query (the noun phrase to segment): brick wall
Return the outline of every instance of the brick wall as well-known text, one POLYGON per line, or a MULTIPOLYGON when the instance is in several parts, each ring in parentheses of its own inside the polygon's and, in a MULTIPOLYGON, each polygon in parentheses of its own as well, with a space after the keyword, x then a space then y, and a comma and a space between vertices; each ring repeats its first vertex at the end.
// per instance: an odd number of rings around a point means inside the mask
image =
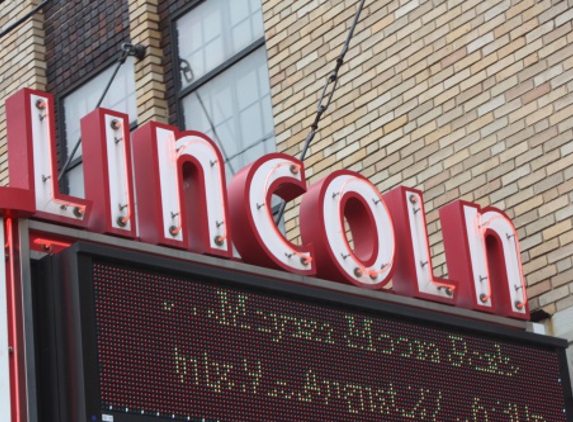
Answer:
MULTIPOLYGON (((43 18, 42 14, 38 13, 0 40, 0 181, 0 185, 7 185, 9 181, 7 164, 5 99, 23 87, 45 90, 46 84, 44 53, 45 52, 44 43, 43 18)), ((3 3, 0 9, 0 30, 4 30, 11 24, 34 8, 41 1, 21 0, 16 0, 3 3)))
POLYGON ((166 123, 168 111, 165 96, 163 50, 161 46, 162 36, 160 29, 159 0, 147 0, 143 1, 130 0, 129 4, 130 24, 130 31, 133 44, 140 44, 146 47, 146 56, 135 64, 136 92, 136 98, 138 110, 138 119, 140 124, 152 120, 158 122, 166 123))
MULTIPOLYGON (((425 197, 431 244, 437 276, 446 273, 437 208, 460 197, 483 206, 492 205, 505 210, 517 225, 532 309, 542 308, 551 314, 573 311, 573 229, 572 225, 573 175, 573 2, 542 0, 496 0, 477 2, 451 1, 396 0, 390 1, 367 1, 344 64, 334 102, 326 114, 305 163, 312 183, 338 168, 354 169, 367 177, 383 192, 401 184, 421 189, 425 197)), ((291 2, 264 0, 263 4, 278 149, 297 156, 313 119, 320 90, 340 51, 359 2, 338 0, 302 0, 291 2)), ((297 238, 296 208, 287 212, 289 237, 297 238)))
POLYGON ((177 112, 176 85, 175 76, 172 63, 174 56, 172 41, 173 35, 171 29, 171 20, 186 7, 194 1, 187 0, 167 0, 159 2, 158 7, 158 11, 160 18, 160 24, 159 28, 161 35, 161 41, 160 46, 163 52, 164 77, 165 87, 165 94, 168 105, 168 124, 177 125, 177 112))

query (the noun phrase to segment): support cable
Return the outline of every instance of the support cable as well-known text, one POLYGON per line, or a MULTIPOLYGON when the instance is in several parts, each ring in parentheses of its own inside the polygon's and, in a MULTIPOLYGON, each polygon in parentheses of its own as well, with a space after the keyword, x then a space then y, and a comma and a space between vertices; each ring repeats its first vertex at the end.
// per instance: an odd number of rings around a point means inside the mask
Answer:
MULTIPOLYGON (((344 58, 347 52, 357 24, 365 2, 365 0, 361 0, 357 10, 352 24, 342 49, 336 61, 335 67, 326 80, 317 105, 317 110, 314 121, 310 126, 310 130, 305 140, 299 159, 303 161, 306 156, 310 144, 314 138, 321 119, 323 115, 329 107, 338 83, 338 73, 344 62, 344 58), (328 89, 331 83, 330 91, 327 96, 328 89)), ((275 221, 278 224, 282 218, 286 207, 286 201, 282 201, 278 210, 275 221)))
POLYGON ((200 104, 202 110, 207 119, 212 132, 221 150, 222 154, 232 173, 234 176, 235 171, 230 160, 222 142, 221 142, 217 132, 214 124, 199 93, 198 89, 194 92, 200 104))
MULTIPOLYGON (((133 56, 140 60, 145 56, 145 47, 141 45, 135 45, 128 43, 123 43, 121 47, 121 52, 117 60, 117 65, 103 92, 94 109, 100 107, 119 70, 120 68, 125 62, 128 56, 133 56)), ((60 171, 58 178, 58 182, 61 182, 61 180, 68 169, 81 143, 81 136, 74 146, 65 163, 60 171)))
MULTIPOLYGON (((201 108, 208 122, 213 135, 220 149, 226 164, 228 164, 231 171, 234 176, 235 171, 230 160, 223 144, 220 139, 213 121, 199 93, 199 88, 192 92, 195 94, 199 102, 201 108)), ((195 78, 195 77, 189 62, 186 59, 180 58, 180 69, 187 84, 190 84, 195 78)))

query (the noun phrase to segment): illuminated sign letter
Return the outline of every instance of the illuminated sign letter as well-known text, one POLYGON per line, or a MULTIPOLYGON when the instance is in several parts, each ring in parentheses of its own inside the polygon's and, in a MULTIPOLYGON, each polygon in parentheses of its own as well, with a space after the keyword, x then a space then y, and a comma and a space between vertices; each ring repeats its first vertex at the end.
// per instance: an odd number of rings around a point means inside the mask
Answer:
POLYGON ((315 258, 318 277, 351 283, 361 287, 381 288, 389 282, 394 268, 395 241, 392 220, 384 200, 376 188, 364 177, 354 172, 341 170, 333 173, 322 180, 312 185, 302 199, 300 215, 300 228, 303 242, 312 242, 315 250, 315 258), (354 247, 350 247, 346 234, 345 219, 352 235, 354 247))
POLYGON ((393 279, 393 291, 401 295, 422 298, 440 302, 455 304, 457 297, 456 287, 458 283, 455 281, 436 278, 433 273, 433 268, 430 253, 422 192, 401 186, 392 190, 384 195, 393 219, 396 235, 397 249, 401 252, 396 260, 396 267, 393 279))
POLYGON ((512 222, 502 211, 489 207, 481 210, 477 205, 462 201, 456 201, 440 209, 440 217, 443 223, 444 242, 449 274, 454 279, 459 280, 460 297, 457 305, 525 320, 529 318, 526 290, 516 230, 512 222))
POLYGON ((280 268, 298 274, 313 275, 315 271, 311 246, 299 247, 286 240, 276 227, 271 210, 272 194, 276 195, 287 201, 294 199, 306 191, 306 181, 302 162, 284 154, 275 153, 264 156, 238 172, 233 178, 229 187, 229 198, 232 222, 235 235, 234 241, 237 249, 244 260, 252 264, 275 268, 280 268))
POLYGON ((7 119, 10 123, 8 127, 8 139, 10 186, 33 192, 36 210, 35 217, 76 226, 85 226, 91 210, 91 203, 86 200, 65 195, 59 191, 55 136, 55 125, 53 107, 53 99, 51 95, 38 91, 23 89, 11 97, 6 102, 7 119))
POLYGON ((83 154, 90 159, 84 161, 84 181, 86 198, 93 202, 92 213, 88 222, 88 228, 98 233, 114 234, 132 238, 136 238, 135 208, 134 204, 131 159, 131 146, 128 115, 99 108, 82 119, 81 123, 82 131, 82 144, 83 154))
MULTIPOLYGON (((339 170, 307 188, 303 162, 279 152, 262 157, 236 174, 226 190, 225 165, 220 149, 205 134, 192 131, 180 132, 175 127, 151 122, 134 131, 131 143, 128 118, 125 114, 99 108, 82 120, 82 130, 86 200, 65 195, 59 192, 53 101, 52 95, 24 88, 6 101, 10 187, 0 187, 0 215, 7 218, 31 217, 165 246, 229 258, 233 258, 233 241, 243 260, 248 263, 380 290, 392 280, 394 293, 525 320, 530 317, 516 228, 504 212, 490 207, 483 209, 469 202, 457 201, 441 208, 440 215, 449 279, 435 277, 433 273, 422 192, 399 186, 383 196, 366 178, 352 171, 339 170), (288 202, 302 195, 299 218, 302 246, 292 244, 278 229, 272 214, 273 194, 288 202)), ((33 244, 48 249, 57 243, 35 238, 33 244)), ((66 248, 73 239, 65 239, 58 247, 66 248)))
POLYGON ((189 131, 179 133, 175 127, 151 122, 144 125, 133 133, 133 143, 136 189, 140 230, 140 237, 144 242, 178 247, 196 252, 231 257, 232 252, 225 186, 224 162, 221 153, 212 140, 202 133, 189 131))

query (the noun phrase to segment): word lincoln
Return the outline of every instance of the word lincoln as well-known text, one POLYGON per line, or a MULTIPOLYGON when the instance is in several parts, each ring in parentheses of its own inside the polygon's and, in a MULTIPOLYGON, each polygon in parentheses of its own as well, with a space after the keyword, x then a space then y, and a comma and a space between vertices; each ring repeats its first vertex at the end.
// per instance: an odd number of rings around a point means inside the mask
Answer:
POLYGON ((23 216, 81 228, 91 231, 231 259, 235 246, 244 262, 373 289, 382 289, 392 280, 392 293, 414 297, 524 320, 529 317, 524 278, 515 226, 503 211, 458 200, 441 208, 440 213, 449 278, 438 278, 433 275, 422 193, 418 190, 400 186, 383 195, 366 178, 355 172, 340 169, 307 188, 304 163, 282 153, 267 154, 239 171, 226 187, 224 159, 217 145, 204 134, 193 131, 181 132, 173 126, 151 122, 130 133, 127 115, 100 108, 81 119, 85 198, 70 197, 59 191, 53 101, 52 95, 24 88, 6 101, 7 116, 10 186, 0 188, 0 208, 5 216, 23 216), (277 229, 271 210, 271 195, 277 195, 287 202, 301 196, 299 217, 302 246, 291 243, 277 229), (350 246, 345 229, 345 219, 350 228, 354 246, 350 246))

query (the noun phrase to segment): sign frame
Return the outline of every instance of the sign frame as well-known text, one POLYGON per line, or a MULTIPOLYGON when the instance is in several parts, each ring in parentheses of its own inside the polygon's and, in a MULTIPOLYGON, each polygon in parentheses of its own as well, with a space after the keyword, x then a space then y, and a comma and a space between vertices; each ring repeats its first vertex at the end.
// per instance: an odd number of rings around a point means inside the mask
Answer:
MULTIPOLYGON (((95 324, 89 318, 95 311, 79 305, 90 303, 91 286, 86 280, 79 282, 88 273, 93 281, 92 264, 95 259, 107 263, 133 266, 147 270, 187 278, 200 277, 202 281, 213 281, 218 286, 302 301, 312 301, 327 305, 350 309, 354 312, 372 313, 383 316, 393 316, 418 324, 441 326, 473 334, 486 335, 515 343, 531 344, 541 347, 559 350, 559 364, 563 381, 567 412, 570 418, 573 414, 573 399, 565 352, 568 343, 562 339, 545 336, 488 323, 401 305, 324 289, 310 284, 303 285, 245 271, 237 271, 232 268, 196 262, 183 261, 163 256, 152 256, 148 254, 94 243, 78 242, 60 253, 41 262, 43 276, 57 287, 55 292, 36 290, 36 294, 50 296, 53 308, 48 310, 51 314, 59 307, 63 307, 65 315, 82 315, 81 321, 61 319, 48 322, 59 333, 51 350, 64 350, 40 364, 40 368, 50 368, 50 362, 56 362, 57 370, 51 374, 52 380, 58 380, 50 385, 38 386, 38 390, 55 392, 57 397, 43 395, 45 399, 39 404, 41 409, 52 405, 52 419, 64 422, 90 420, 87 415, 101 415, 101 404, 94 397, 100 397, 98 375, 93 363, 97 361, 97 344, 95 336, 95 324), (63 329, 67 325, 75 334, 71 343, 63 329), (76 369, 70 371, 65 368, 69 362, 75 362, 76 369), (64 276, 71 283, 60 283, 64 276), (67 403, 75 403, 72 410, 67 403), (55 405, 45 404, 51 400, 55 405)), ((110 412, 105 418, 119 422, 148 422, 154 419, 147 416, 110 412)), ((40 331, 46 327, 37 327, 40 331)))

